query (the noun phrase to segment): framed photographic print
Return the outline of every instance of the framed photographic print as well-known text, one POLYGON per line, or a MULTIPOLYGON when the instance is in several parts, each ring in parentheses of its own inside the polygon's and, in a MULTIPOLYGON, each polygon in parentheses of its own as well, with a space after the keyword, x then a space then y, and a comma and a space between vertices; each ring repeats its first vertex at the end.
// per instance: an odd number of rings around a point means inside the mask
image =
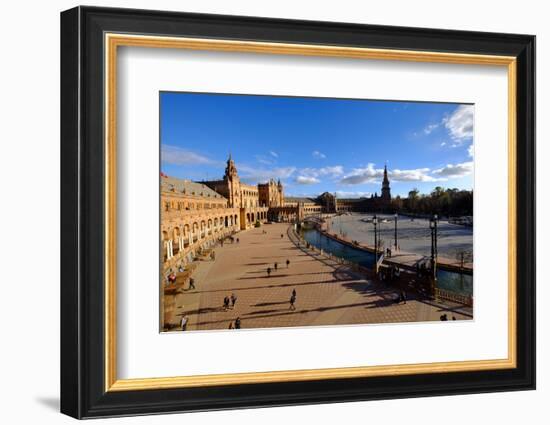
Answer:
POLYGON ((534 36, 86 7, 77 7, 61 14, 61 158, 62 162, 61 411, 80 418, 531 389, 535 386, 535 245, 534 36))

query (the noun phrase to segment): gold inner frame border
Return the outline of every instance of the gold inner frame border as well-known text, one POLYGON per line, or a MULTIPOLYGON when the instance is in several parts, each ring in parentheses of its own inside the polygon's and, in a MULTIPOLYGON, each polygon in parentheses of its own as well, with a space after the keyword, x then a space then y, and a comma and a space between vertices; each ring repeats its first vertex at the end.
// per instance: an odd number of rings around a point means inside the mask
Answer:
POLYGON ((105 293, 105 368, 104 373, 105 391, 128 391, 280 382, 389 376, 428 373, 444 373, 506 369, 515 368, 517 364, 516 341, 517 322, 516 317, 517 300, 516 285, 517 237, 516 230, 516 157, 517 153, 516 112, 516 58, 512 56, 502 56, 388 49, 379 49, 318 45, 171 37, 106 33, 104 37, 105 55, 104 71, 105 75, 105 121, 104 136, 105 158, 105 273, 104 277, 105 293), (120 46, 133 47, 162 48, 289 55, 316 56, 399 61, 502 66, 507 67, 508 77, 508 358, 501 359, 352 367, 205 375, 117 379, 116 268, 117 263, 116 248, 116 135, 117 112, 116 108, 117 90, 117 51, 120 46))

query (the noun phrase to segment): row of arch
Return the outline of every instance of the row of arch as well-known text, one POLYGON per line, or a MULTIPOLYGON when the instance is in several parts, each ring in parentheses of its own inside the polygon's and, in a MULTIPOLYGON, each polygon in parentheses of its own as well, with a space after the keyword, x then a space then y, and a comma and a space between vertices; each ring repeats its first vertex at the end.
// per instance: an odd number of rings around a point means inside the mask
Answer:
POLYGON ((204 232, 213 228, 222 227, 231 227, 238 224, 238 218, 237 214, 223 217, 217 217, 193 222, 193 223, 175 226, 172 231, 172 235, 167 231, 163 231, 163 238, 165 241, 171 239, 170 235, 175 239, 181 236, 186 237, 191 231, 194 235, 198 231, 204 232))
POLYGON ((262 221, 267 220, 268 216, 267 215, 267 211, 261 211, 259 212, 247 212, 245 216, 247 225, 248 224, 252 224, 256 222, 257 221, 262 221))
POLYGON ((164 261, 168 260, 190 245, 213 234, 217 233, 225 229, 231 229, 235 230, 239 228, 239 218, 237 214, 228 215, 193 221, 193 222, 174 226, 171 230, 163 230, 162 235, 164 250, 164 261))
POLYGON ((227 231, 237 231, 241 229, 241 219, 244 227, 253 226, 257 221, 264 222, 268 219, 268 215, 267 211, 261 211, 245 212, 241 210, 241 217, 237 214, 226 214, 219 216, 192 219, 187 223, 178 224, 172 227, 163 229, 162 234, 164 262, 170 259, 198 241, 208 238, 213 235, 222 235, 227 233, 227 231))
POLYGON ((214 209, 221 209, 226 207, 226 203, 221 202, 221 203, 200 202, 176 201, 164 201, 164 212, 174 211, 191 210, 214 209))
POLYGON ((219 227, 231 227, 238 224, 238 216, 236 215, 227 215, 225 216, 199 220, 192 223, 174 226, 171 233, 168 231, 163 231, 163 240, 166 241, 170 239, 176 239, 179 237, 188 237, 190 232, 195 233, 198 231, 207 231, 219 227))

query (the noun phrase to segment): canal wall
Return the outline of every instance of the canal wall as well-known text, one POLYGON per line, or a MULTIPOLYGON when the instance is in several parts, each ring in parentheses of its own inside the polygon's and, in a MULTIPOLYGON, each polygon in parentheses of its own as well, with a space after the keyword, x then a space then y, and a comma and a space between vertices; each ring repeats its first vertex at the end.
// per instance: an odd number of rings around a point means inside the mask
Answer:
MULTIPOLYGON (((407 269, 415 268, 417 262, 424 260, 428 257, 417 254, 400 251, 396 253, 397 257, 385 257, 383 264, 393 265, 407 269), (406 259, 406 262, 399 259, 406 259)), ((327 231, 324 225, 317 225, 316 230, 326 237, 353 248, 374 254, 375 250, 373 247, 347 240, 336 234, 327 231)), ((437 265, 440 269, 456 273, 471 275, 473 275, 473 266, 466 264, 462 267, 451 260, 441 256, 438 256, 437 261, 437 265)))

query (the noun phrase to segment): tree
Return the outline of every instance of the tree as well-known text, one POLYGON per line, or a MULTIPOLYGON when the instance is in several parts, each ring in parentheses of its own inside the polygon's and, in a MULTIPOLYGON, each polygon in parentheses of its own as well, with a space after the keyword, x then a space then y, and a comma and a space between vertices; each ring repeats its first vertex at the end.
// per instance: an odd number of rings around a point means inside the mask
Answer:
POLYGON ((395 211, 401 211, 416 214, 426 214, 424 215, 437 214, 447 216, 469 216, 473 215, 473 191, 461 190, 456 188, 450 189, 446 189, 440 186, 436 186, 428 195, 421 195, 416 187, 410 191, 407 198, 403 199, 395 197, 392 201, 392 206, 395 211))
POLYGON ((400 211, 403 209, 404 205, 404 203, 400 196, 398 196, 392 199, 392 207, 394 211, 400 211))
POLYGON ((419 190, 415 188, 410 191, 409 190, 408 196, 407 209, 411 212, 417 212, 418 202, 418 198, 419 190))

